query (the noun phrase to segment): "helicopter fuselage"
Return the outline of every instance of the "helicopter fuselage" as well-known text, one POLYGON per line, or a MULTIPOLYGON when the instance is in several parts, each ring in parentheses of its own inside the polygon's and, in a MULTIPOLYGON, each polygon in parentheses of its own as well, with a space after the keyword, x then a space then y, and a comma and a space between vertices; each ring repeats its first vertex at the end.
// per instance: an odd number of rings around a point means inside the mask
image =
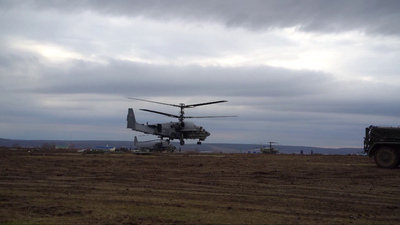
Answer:
POLYGON ((140 124, 136 122, 132 107, 128 109, 127 124, 127 128, 148 134, 156 135, 162 138, 166 137, 172 140, 176 139, 180 140, 180 144, 184 146, 184 139, 199 139, 198 144, 201 144, 201 141, 204 141, 211 134, 200 126, 198 126, 193 123, 189 121, 175 122, 162 123, 152 124, 140 124))
POLYGON ((175 122, 163 123, 159 123, 155 125, 155 134, 161 136, 165 137, 169 137, 171 139, 180 139, 183 135, 183 139, 199 139, 199 141, 203 141, 207 138, 206 137, 210 135, 210 133, 208 132, 203 128, 194 124, 194 123, 187 121, 183 121, 185 122, 175 122))
POLYGON ((165 151, 173 152, 176 148, 174 145, 170 144, 169 140, 144 141, 140 142, 138 140, 136 136, 134 138, 134 144, 137 148, 141 150, 145 150, 157 152, 161 152, 167 150, 165 151))

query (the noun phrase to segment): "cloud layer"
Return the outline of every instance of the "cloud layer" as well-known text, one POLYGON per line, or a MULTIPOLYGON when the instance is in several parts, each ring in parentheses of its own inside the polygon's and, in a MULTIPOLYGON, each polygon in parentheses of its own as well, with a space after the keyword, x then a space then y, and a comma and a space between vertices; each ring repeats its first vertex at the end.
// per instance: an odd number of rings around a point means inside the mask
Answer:
POLYGON ((111 1, 86 0, 88 1, 24 1, 20 2, 14 1, 7 1, 2 3, 5 8, 21 7, 44 11, 53 10, 61 13, 74 14, 85 12, 92 12, 117 17, 143 17, 165 22, 178 20, 191 23, 212 22, 220 23, 227 27, 240 27, 254 31, 277 28, 299 27, 299 30, 325 33, 330 32, 334 33, 352 30, 359 30, 379 34, 388 34, 399 35, 400 26, 397 22, 400 18, 398 11, 400 7, 400 3, 395 0, 378 1, 374 0, 355 0, 351 1, 341 0, 334 1, 324 0, 308 0, 304 1, 288 0, 275 0, 263 1, 251 0, 246 2, 238 0, 224 0, 214 1, 210 0, 200 1, 187 1, 183 0, 171 1, 156 0, 152 1, 139 1, 125 0, 109 2, 111 1))
POLYGON ((400 124, 400 107, 395 104, 399 100, 400 42, 399 36, 400 4, 396 1, 163 1, 2 1, 0 5, 0 106, 0 137, 22 139, 103 139, 132 140, 137 133, 125 129, 127 107, 133 107, 140 122, 169 122, 168 118, 139 111, 140 107, 176 114, 178 109, 125 99, 125 95, 176 104, 182 102, 188 104, 225 99, 229 103, 188 109, 187 115, 239 115, 235 118, 194 120, 212 133, 206 142, 256 143, 274 141, 287 145, 306 145, 340 147, 362 145, 364 128, 370 124, 396 126, 400 124))

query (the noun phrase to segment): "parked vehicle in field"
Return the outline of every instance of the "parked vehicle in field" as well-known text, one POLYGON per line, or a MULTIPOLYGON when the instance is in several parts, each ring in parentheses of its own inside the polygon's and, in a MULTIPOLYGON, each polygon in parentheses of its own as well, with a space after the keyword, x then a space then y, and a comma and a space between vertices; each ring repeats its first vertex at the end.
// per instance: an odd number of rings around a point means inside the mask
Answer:
POLYGON ((371 125, 365 129, 364 148, 365 153, 370 157, 374 157, 374 161, 379 167, 386 168, 395 168, 399 166, 400 162, 400 127, 387 127, 375 126, 371 125))

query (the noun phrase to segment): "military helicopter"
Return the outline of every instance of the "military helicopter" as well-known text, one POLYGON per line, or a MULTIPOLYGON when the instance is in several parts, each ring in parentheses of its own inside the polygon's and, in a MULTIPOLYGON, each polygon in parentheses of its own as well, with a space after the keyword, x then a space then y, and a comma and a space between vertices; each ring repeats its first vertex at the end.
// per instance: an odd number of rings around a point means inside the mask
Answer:
POLYGON ((275 154, 279 153, 279 149, 276 148, 271 145, 274 144, 280 144, 276 142, 268 142, 269 144, 269 148, 261 145, 260 146, 259 148, 261 153, 266 154, 275 154))
POLYGON ((177 148, 174 145, 170 144, 171 143, 167 140, 161 140, 143 141, 139 142, 136 136, 134 138, 134 144, 137 148, 141 150, 145 150, 157 152, 161 152, 165 150, 169 152, 175 152, 173 151, 177 148))
POLYGON ((147 102, 171 106, 180 108, 180 114, 176 115, 145 109, 140 109, 140 110, 153 113, 164 115, 169 117, 178 118, 179 122, 160 123, 148 125, 140 124, 136 122, 135 116, 132 108, 128 108, 127 123, 127 128, 148 134, 158 135, 161 139, 165 137, 170 140, 179 139, 180 141, 180 145, 184 145, 185 143, 184 139, 198 139, 197 145, 199 145, 211 134, 200 126, 188 121, 184 121, 185 118, 208 118, 231 117, 236 117, 234 116, 195 116, 197 117, 189 116, 185 116, 184 109, 187 108, 193 108, 199 106, 214 104, 220 103, 227 102, 226 100, 217 101, 202 103, 186 105, 184 103, 176 104, 171 104, 141 99, 129 97, 126 98, 136 100, 147 102))

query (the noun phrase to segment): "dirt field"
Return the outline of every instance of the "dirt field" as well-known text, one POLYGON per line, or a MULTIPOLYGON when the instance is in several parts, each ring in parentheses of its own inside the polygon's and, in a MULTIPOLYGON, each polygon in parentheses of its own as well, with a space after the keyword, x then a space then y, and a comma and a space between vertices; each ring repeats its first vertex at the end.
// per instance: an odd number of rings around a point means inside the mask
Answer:
POLYGON ((0 224, 195 224, 400 224, 400 169, 389 170, 377 168, 372 159, 365 156, 284 155, 216 154, 161 154, 146 156, 137 156, 129 153, 123 154, 85 155, 77 153, 11 151, 0 150, 0 224))

